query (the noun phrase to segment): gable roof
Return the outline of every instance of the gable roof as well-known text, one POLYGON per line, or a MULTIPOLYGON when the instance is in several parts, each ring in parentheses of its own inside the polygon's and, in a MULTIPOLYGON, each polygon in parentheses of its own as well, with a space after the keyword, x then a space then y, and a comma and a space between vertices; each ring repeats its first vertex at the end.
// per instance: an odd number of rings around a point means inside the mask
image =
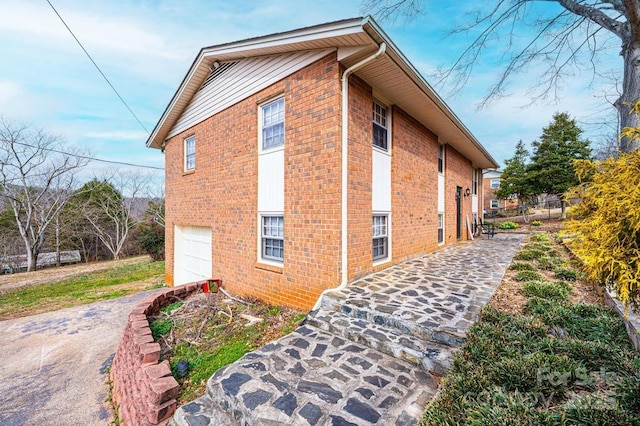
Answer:
POLYGON ((170 132, 196 93, 214 70, 214 62, 220 63, 262 56, 289 54, 295 52, 332 50, 337 52, 338 59, 345 67, 349 67, 378 50, 380 43, 387 44, 386 52, 377 60, 370 63, 354 72, 389 102, 400 107, 437 135, 440 143, 447 143, 472 161, 479 168, 496 168, 498 164, 427 82, 371 17, 358 17, 280 33, 202 48, 148 139, 147 146, 161 149, 170 132))

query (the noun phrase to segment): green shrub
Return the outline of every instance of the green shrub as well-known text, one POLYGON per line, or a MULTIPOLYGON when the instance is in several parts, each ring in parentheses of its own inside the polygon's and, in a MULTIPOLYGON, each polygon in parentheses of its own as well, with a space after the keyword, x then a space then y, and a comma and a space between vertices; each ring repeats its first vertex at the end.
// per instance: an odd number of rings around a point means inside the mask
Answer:
POLYGON ((555 275, 560 279, 568 281, 575 281, 579 278, 579 274, 576 270, 568 268, 558 268, 554 270, 555 275))
POLYGON ((135 234, 135 237, 139 245, 145 253, 146 252, 155 261, 164 260, 165 254, 164 250, 165 246, 165 228, 151 219, 149 219, 139 224, 135 234))
POLYGON ((535 271, 536 269, 535 265, 532 264, 527 262, 514 262, 510 265, 509 269, 519 271, 535 271))
POLYGON ((536 220, 531 222, 531 225, 537 227, 541 226, 544 224, 540 221, 536 220))
POLYGON ((507 221, 498 225, 498 228, 504 230, 511 230, 516 229, 520 226, 517 223, 509 221, 507 221))
POLYGON ((515 279, 518 281, 544 281, 544 277, 538 273, 533 271, 525 270, 521 271, 520 271, 515 275, 515 279))
POLYGON ((567 230, 577 236, 568 243, 572 248, 574 253, 582 260, 588 278, 603 285, 609 285, 614 289, 619 299, 626 305, 633 304, 640 305, 640 278, 638 272, 640 268, 640 190, 640 150, 636 150, 617 159, 611 158, 597 162, 584 160, 576 161, 575 168, 580 182, 567 196, 578 196, 581 202, 572 208, 572 219, 567 225, 567 230))
POLYGON ((533 249, 526 249, 526 248, 518 252, 514 257, 514 259, 519 260, 535 260, 540 258, 546 255, 544 251, 533 249))
POLYGON ((562 260, 559 258, 547 256, 546 255, 537 259, 538 266, 542 269, 545 270, 552 270, 556 268, 561 264, 562 264, 562 260))
POLYGON ((547 234, 541 233, 534 233, 536 234, 532 234, 530 238, 531 241, 540 242, 549 242, 549 240, 546 235, 547 234))
POLYGON ((570 291, 570 287, 563 281, 550 282, 540 281, 529 281, 523 284, 522 289, 523 294, 528 297, 538 297, 551 300, 566 300, 570 291))
POLYGON ((160 309, 160 312, 168 314, 184 305, 184 301, 177 301, 167 305, 160 309))
POLYGON ((158 340, 160 337, 165 335, 169 333, 172 327, 172 321, 167 319, 168 320, 156 320, 151 323, 150 327, 154 340, 158 340))

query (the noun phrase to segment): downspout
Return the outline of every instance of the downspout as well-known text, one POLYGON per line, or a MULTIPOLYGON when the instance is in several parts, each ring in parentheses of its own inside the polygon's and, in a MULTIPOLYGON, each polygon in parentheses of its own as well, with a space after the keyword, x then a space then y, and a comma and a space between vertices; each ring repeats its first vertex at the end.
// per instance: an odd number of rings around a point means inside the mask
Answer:
POLYGON ((342 107, 341 138, 341 234, 341 280, 340 284, 337 288, 324 290, 318 299, 312 310, 316 310, 320 307, 323 296, 329 292, 342 290, 347 285, 348 279, 348 236, 347 232, 348 218, 348 208, 347 204, 348 196, 348 138, 349 130, 348 126, 349 114, 349 98, 348 94, 349 82, 349 78, 352 73, 384 54, 386 50, 386 43, 381 43, 377 52, 353 65, 345 70, 341 78, 342 88, 342 107))

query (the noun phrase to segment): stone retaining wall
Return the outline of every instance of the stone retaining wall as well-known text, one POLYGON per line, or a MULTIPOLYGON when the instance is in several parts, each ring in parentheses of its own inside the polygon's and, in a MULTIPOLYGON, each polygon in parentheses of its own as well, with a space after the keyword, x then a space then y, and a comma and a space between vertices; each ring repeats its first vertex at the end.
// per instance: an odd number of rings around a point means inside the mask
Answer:
POLYGON ((112 394, 114 402, 118 407, 118 416, 123 426, 139 426, 164 425, 176 410, 176 398, 178 394, 178 384, 171 374, 171 370, 167 359, 159 363, 161 349, 159 343, 154 342, 149 325, 148 317, 158 313, 163 306, 182 299, 199 290, 206 281, 176 287, 167 288, 154 293, 139 303, 129 315, 128 321, 111 366, 110 376, 113 386, 112 394))

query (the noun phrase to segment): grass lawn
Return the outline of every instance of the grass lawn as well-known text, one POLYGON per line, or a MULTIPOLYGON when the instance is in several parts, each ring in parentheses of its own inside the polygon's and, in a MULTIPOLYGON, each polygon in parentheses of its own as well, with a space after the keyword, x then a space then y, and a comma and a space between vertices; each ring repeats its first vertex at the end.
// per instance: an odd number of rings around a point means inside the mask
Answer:
POLYGON ((139 262, 118 266, 105 270, 85 273, 61 280, 43 284, 16 288, 8 290, 0 295, 0 320, 16 318, 46 312, 68 307, 116 298, 122 296, 160 287, 164 284, 164 262, 151 262, 144 257, 139 262))
POLYGON ((184 302, 176 302, 163 308, 157 317, 151 319, 150 326, 155 339, 162 345, 162 358, 169 360, 173 374, 180 384, 178 406, 186 403, 204 394, 207 381, 216 370, 234 362, 250 351, 257 349, 274 340, 293 331, 307 315, 291 309, 267 305, 255 300, 249 300, 244 303, 226 299, 223 294, 200 294, 193 295, 184 302), (187 361, 190 366, 189 374, 182 378, 177 375, 177 364, 181 361, 187 361), (261 322, 250 324, 249 317, 262 318, 261 322))
POLYGON ((580 268, 550 233, 539 232, 531 235, 530 240, 522 247, 490 305, 483 310, 481 319, 470 331, 466 342, 458 352, 437 396, 424 413, 421 425, 640 425, 640 355, 633 350, 622 322, 613 310, 600 304, 589 292, 588 284, 582 281, 580 268))

